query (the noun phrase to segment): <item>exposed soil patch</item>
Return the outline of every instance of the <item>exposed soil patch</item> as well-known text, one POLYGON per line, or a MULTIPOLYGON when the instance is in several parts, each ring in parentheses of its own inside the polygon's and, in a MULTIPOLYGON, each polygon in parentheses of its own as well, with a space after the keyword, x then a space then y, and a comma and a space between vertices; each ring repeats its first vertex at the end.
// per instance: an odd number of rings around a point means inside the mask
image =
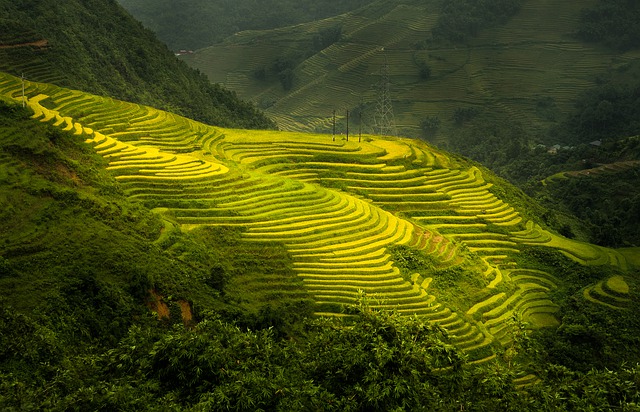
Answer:
POLYGON ((44 39, 36 41, 25 43, 18 44, 4 45, 0 44, 0 49, 16 48, 23 47, 32 47, 43 48, 48 46, 48 40, 44 39))
MULTIPOLYGON (((169 320, 171 317, 171 312, 168 304, 164 300, 163 296, 159 294, 157 290, 153 289, 148 292, 150 296, 146 305, 152 311, 157 313, 160 320, 169 320)), ((193 318, 193 312, 190 303, 185 300, 180 300, 175 303, 170 304, 176 304, 180 307, 181 319, 184 325, 188 327, 192 326, 196 323, 193 318)))
POLYGON ((164 298, 154 289, 150 290, 150 295, 151 299, 147 302, 147 306, 153 311, 157 313, 159 319, 170 319, 170 313, 168 305, 162 300, 164 298))
POLYGON ((194 324, 192 310, 190 305, 188 301, 183 300, 179 300, 178 303, 180 307, 182 320, 185 326, 190 326, 194 324))
POLYGON ((56 169, 59 174, 70 180, 77 186, 82 186, 83 182, 73 170, 69 169, 66 165, 62 164, 58 164, 57 166, 56 164, 56 169))

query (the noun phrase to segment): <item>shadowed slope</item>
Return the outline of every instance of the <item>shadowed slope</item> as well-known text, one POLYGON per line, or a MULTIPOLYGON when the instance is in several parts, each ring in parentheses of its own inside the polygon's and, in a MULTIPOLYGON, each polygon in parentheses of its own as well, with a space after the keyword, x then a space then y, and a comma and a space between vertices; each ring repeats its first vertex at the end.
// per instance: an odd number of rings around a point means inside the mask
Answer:
POLYGON ((575 37, 584 3, 556 0, 544 2, 522 2, 521 10, 503 26, 483 30, 464 44, 439 44, 432 41, 431 31, 438 22, 439 0, 376 1, 367 7, 326 20, 274 30, 241 32, 218 44, 196 51, 194 55, 183 56, 186 62, 206 74, 211 81, 223 84, 262 107, 285 130, 330 130, 333 110, 338 110, 340 127, 344 128, 344 110, 362 111, 365 130, 371 130, 378 96, 376 88, 380 81, 380 70, 386 61, 389 68, 391 98, 397 126, 405 136, 421 135, 420 124, 425 118, 437 116, 441 120, 437 139, 445 140, 456 131, 454 115, 458 109, 484 110, 496 119, 519 120, 535 129, 549 126, 554 121, 540 109, 548 103, 555 114, 570 110, 580 92, 594 85, 595 75, 638 58, 638 52, 619 53, 579 41, 575 37), (342 26, 342 36, 339 41, 321 50, 312 50, 311 40, 317 31, 337 25, 342 26), (295 62, 290 90, 284 90, 277 75, 269 72, 278 58, 295 62), (254 74, 266 68, 268 75, 264 79, 254 74), (429 75, 420 74, 427 66, 429 75))

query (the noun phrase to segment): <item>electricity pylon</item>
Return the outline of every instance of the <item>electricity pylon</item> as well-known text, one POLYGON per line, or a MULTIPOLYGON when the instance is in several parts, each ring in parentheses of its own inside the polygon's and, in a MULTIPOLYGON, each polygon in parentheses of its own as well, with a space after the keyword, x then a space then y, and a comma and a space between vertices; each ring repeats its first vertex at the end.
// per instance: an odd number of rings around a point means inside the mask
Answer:
POLYGON ((388 64, 385 56, 384 64, 380 70, 380 79, 377 88, 378 96, 376 106, 376 111, 374 117, 374 126, 377 133, 381 135, 387 135, 396 136, 396 129, 394 120, 393 109, 390 98, 390 85, 388 64))

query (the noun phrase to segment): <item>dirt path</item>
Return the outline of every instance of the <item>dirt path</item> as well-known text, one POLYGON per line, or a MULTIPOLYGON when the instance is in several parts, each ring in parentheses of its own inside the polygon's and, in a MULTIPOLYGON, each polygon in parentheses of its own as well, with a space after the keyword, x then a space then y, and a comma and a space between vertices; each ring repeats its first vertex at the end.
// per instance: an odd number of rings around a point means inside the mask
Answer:
POLYGON ((44 39, 33 42, 23 43, 19 44, 5 45, 0 45, 0 49, 16 48, 21 47, 25 47, 29 46, 41 48, 48 46, 48 40, 44 39))
POLYGON ((623 161, 609 164, 605 164, 598 167, 576 171, 565 172, 565 175, 572 176, 572 177, 587 176, 594 174, 624 170, 640 165, 640 161, 623 161))

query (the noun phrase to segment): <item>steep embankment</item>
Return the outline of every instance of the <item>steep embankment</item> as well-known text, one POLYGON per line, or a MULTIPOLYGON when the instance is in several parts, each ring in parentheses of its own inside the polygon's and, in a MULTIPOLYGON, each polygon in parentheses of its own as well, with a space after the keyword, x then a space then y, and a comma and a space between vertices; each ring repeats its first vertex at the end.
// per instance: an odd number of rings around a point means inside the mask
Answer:
MULTIPOLYGON (((612 265, 626 271, 628 261, 616 251, 565 239, 539 226, 536 210, 525 197, 487 172, 419 142, 366 135, 332 139, 331 135, 246 131, 212 127, 160 110, 36 83, 26 84, 27 105, 34 111, 33 117, 81 137, 101 155, 126 196, 162 214, 167 223, 195 233, 202 228, 235 228, 241 230, 240 244, 283 245, 292 260, 292 269, 303 283, 295 284, 276 272, 254 278, 262 290, 275 296, 303 296, 305 290, 315 299, 317 313, 340 313, 342 306, 355 302, 361 290, 374 298, 374 307, 395 309, 404 314, 421 316, 446 330, 455 344, 476 359, 488 358, 500 346, 512 342, 514 315, 539 328, 558 325, 557 310, 562 302, 554 301, 554 290, 565 288, 562 269, 536 260, 540 250, 557 251, 581 265, 612 265)), ((20 101, 21 80, 4 74, 0 82, 0 94, 20 101)), ((627 281, 635 288, 635 280, 622 277, 613 282, 615 289, 627 281)), ((583 296, 596 304, 603 301, 588 290, 583 296)))
POLYGON ((19 76, 23 75, 31 81, 42 81, 165 108, 211 124, 250 128, 273 128, 274 124, 252 105, 238 99, 235 94, 217 85, 211 85, 204 76, 178 60, 150 31, 145 29, 113 0, 16 2, 11 0, 0 0, 0 70, 19 76))
POLYGON ((421 134, 419 126, 423 119, 437 117, 440 123, 437 139, 446 141, 456 125, 456 113, 462 118, 466 110, 482 112, 492 118, 510 121, 518 120, 534 129, 545 128, 554 122, 558 113, 567 112, 580 92, 594 85, 596 75, 639 57, 638 53, 631 51, 623 53, 579 41, 574 35, 578 29, 581 9, 590 4, 563 1, 523 2, 520 11, 503 26, 485 29, 465 44, 443 45, 431 41, 431 31, 438 22, 439 1, 398 0, 393 2, 375 2, 354 12, 321 21, 268 31, 253 31, 238 33, 221 44, 212 46, 183 57, 190 65, 199 69, 215 82, 219 82, 258 104, 286 130, 330 130, 333 111, 337 110, 340 124, 344 124, 345 110, 352 110, 352 127, 357 124, 361 113, 365 130, 373 130, 381 69, 387 62, 390 85, 390 93, 396 124, 403 134, 413 136, 421 134), (327 47, 314 48, 313 37, 332 27, 341 27, 341 39, 327 47), (283 70, 283 62, 291 65, 290 72, 283 70), (290 90, 283 90, 283 84, 289 84, 290 90))

